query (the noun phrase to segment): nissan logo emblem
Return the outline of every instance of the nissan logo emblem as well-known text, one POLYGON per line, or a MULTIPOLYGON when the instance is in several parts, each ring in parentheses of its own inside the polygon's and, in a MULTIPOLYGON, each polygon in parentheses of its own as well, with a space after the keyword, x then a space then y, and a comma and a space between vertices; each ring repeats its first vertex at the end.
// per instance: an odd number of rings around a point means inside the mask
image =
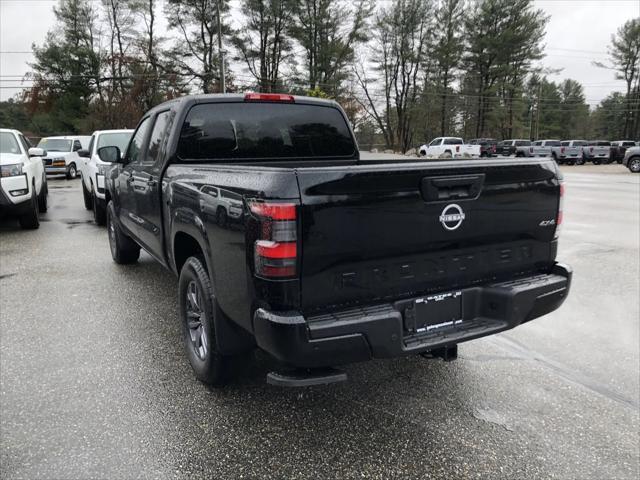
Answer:
POLYGON ((458 229, 461 225, 465 218, 465 214, 459 205, 455 204, 450 204, 444 208, 439 218, 440 222, 445 229, 451 231, 458 229))

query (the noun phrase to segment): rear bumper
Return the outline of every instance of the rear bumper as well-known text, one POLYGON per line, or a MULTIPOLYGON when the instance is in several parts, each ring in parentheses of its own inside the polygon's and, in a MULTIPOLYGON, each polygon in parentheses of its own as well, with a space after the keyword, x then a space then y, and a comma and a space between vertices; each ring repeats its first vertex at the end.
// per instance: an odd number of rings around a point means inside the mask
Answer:
POLYGON ((551 273, 534 275, 513 280, 460 290, 462 297, 462 321, 442 322, 441 326, 419 333, 408 334, 405 327, 404 309, 413 299, 319 315, 307 318, 296 312, 270 312, 259 308, 254 315, 254 332, 257 345, 282 362, 298 367, 311 368, 344 364, 368 360, 372 358, 388 358, 418 353, 471 340, 507 330, 551 312, 560 307, 569 293, 572 271, 567 265, 555 264, 551 273))

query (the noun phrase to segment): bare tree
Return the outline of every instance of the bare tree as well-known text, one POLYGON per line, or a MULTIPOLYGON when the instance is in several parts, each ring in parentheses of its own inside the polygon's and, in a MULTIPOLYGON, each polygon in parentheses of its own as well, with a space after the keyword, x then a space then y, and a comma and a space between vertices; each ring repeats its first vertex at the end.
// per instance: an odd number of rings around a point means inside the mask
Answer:
POLYGON ((381 84, 381 93, 372 92, 372 84, 365 76, 362 68, 355 72, 366 97, 363 106, 380 128, 389 148, 399 147, 403 152, 412 146, 417 102, 420 92, 421 69, 424 63, 430 38, 431 15, 429 15, 432 5, 430 0, 397 0, 393 5, 380 11, 376 18, 373 57, 373 70, 378 74, 381 84))
POLYGON ((305 51, 306 81, 310 90, 319 88, 334 96, 338 95, 342 82, 349 76, 349 64, 354 60, 354 50, 357 45, 366 41, 368 37, 366 29, 368 18, 371 14, 374 6, 371 0, 355 0, 351 2, 336 0, 298 0, 295 12, 295 22, 290 32, 305 51))
POLYGON ((296 3, 292 0, 243 0, 241 7, 243 18, 242 28, 234 35, 234 44, 240 54, 239 59, 245 63, 250 73, 256 79, 260 92, 275 92, 281 83, 282 64, 291 56, 292 42, 287 34, 292 26, 293 10, 296 3))
MULTIPOLYGON (((168 0, 164 7, 170 28, 178 32, 179 40, 174 46, 169 53, 176 74, 192 79, 199 79, 202 93, 211 93, 217 91, 217 86, 220 82, 220 70, 219 53, 217 45, 218 25, 216 2, 221 2, 221 15, 229 10, 227 0, 168 0)), ((221 20, 223 35, 228 35, 230 30, 227 24, 221 20)))

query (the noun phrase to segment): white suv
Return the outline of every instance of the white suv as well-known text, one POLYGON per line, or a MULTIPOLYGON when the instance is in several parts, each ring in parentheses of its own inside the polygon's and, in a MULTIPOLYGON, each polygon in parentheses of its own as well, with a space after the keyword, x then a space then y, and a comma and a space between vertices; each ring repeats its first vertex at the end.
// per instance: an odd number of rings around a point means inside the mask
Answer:
POLYGON ((8 215, 18 217, 21 227, 27 229, 34 229, 39 227, 39 212, 46 212, 48 190, 43 163, 41 158, 46 152, 39 148, 30 148, 30 143, 20 131, 0 128, 0 216, 8 215))
POLYGON ((100 225, 104 225, 106 220, 105 183, 105 173, 113 165, 101 161, 97 153, 98 149, 107 146, 118 146, 121 152, 126 152, 128 144, 134 130, 122 129, 124 130, 109 130, 95 131, 91 136, 88 149, 79 151, 80 163, 80 170, 82 178, 82 186, 84 203, 86 210, 93 210, 95 222, 100 225))
POLYGON ((88 149, 90 138, 89 136, 61 136, 57 137, 48 137, 42 138, 37 146, 48 152, 43 159, 46 174, 65 174, 68 179, 75 179, 77 175, 80 158, 77 152, 83 149, 88 149))

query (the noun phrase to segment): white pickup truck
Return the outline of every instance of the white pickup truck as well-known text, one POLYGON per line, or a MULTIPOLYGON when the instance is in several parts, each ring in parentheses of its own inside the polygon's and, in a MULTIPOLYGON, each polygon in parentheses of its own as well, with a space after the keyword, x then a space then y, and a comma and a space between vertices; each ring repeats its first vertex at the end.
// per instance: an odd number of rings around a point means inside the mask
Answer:
POLYGON ((462 138, 458 137, 437 137, 431 141, 428 145, 422 145, 419 149, 419 155, 423 157, 459 158, 480 157, 481 155, 481 145, 475 145, 465 144, 462 138))
POLYGON ((585 162, 590 161, 595 165, 599 165, 601 163, 609 163, 611 155, 611 144, 609 141, 601 140, 588 141, 588 145, 583 147, 583 159, 585 162))
POLYGON ((64 174, 67 179, 75 179, 79 170, 80 159, 77 152, 84 148, 88 148, 90 136, 60 136, 58 137, 48 137, 42 138, 38 144, 38 148, 40 148, 47 152, 46 156, 43 160, 46 174, 50 175, 59 174, 64 174))
POLYGON ((111 166, 111 164, 103 162, 99 157, 97 152, 99 148, 110 146, 117 146, 121 152, 125 152, 133 131, 133 130, 122 129, 120 130, 109 130, 95 131, 91 136, 88 149, 83 149, 78 151, 80 162, 79 166, 82 179, 82 186, 84 205, 87 210, 93 210, 94 220, 98 225, 104 225, 106 220, 105 179, 105 173, 111 166))
POLYGON ((20 225, 23 229, 35 229, 39 227, 39 213, 47 212, 47 202, 48 188, 42 158, 47 152, 39 148, 31 148, 29 142, 20 131, 8 129, 0 129, 0 217, 13 216, 18 218, 20 225))

